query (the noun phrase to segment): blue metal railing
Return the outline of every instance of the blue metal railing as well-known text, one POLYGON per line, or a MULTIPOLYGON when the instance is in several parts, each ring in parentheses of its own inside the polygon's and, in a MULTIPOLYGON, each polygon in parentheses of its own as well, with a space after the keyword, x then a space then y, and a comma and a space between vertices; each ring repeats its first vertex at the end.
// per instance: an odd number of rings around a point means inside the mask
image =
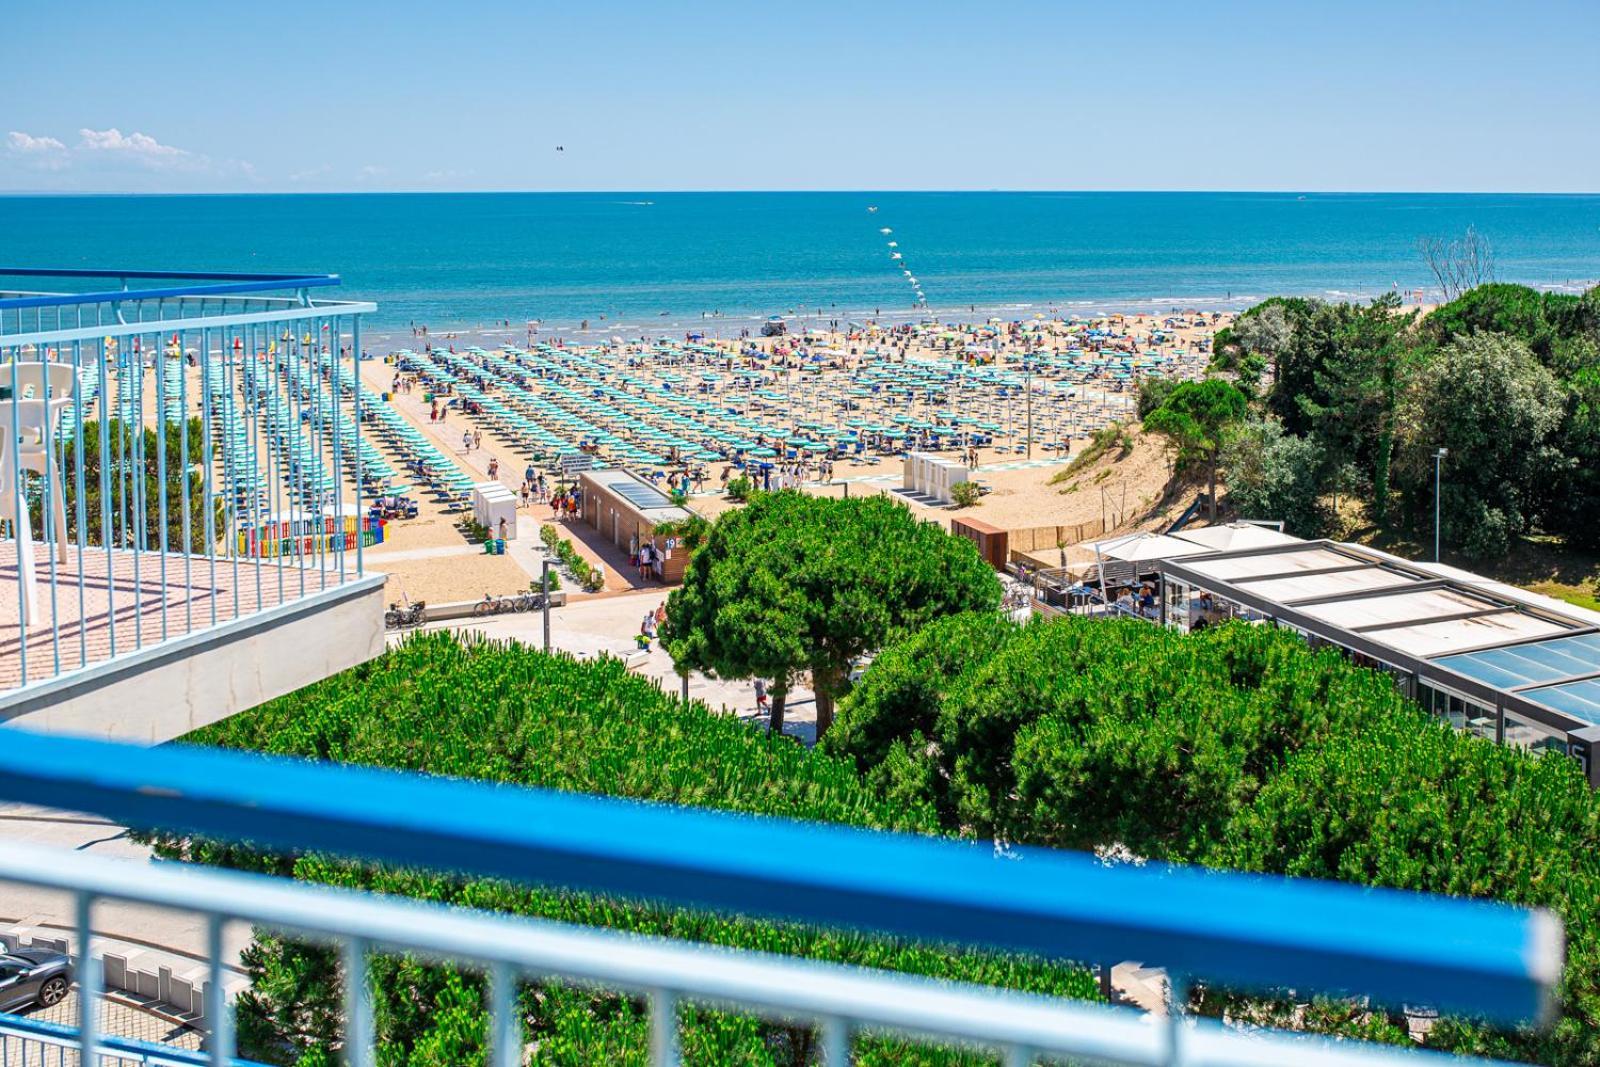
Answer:
POLYGON ((1550 914, 1494 903, 1166 866, 1105 864, 1088 855, 1040 849, 995 850, 989 846, 417 775, 190 748, 151 749, 11 731, 0 744, 0 798, 95 813, 134 827, 156 827, 293 851, 323 851, 355 858, 548 884, 645 899, 1072 959, 1142 959, 1180 976, 1211 979, 1237 986, 1371 996, 1382 1003, 1425 1004, 1506 1024, 1544 1019, 1562 968, 1561 926, 1550 914))
MULTIPOLYGON (((77 1028, 47 1021, 0 1013, 0 1065, 59 1065, 65 1067, 68 1052, 75 1057, 78 1046, 77 1028)), ((97 1042, 100 1060, 99 1067, 202 1067, 211 1061, 207 1054, 135 1039, 106 1035, 97 1042)), ((248 1061, 234 1060, 233 1067, 261 1067, 248 1061)))
POLYGON ((82 293, 38 294, 0 298, 0 312, 29 308, 66 307, 74 305, 168 299, 182 297, 212 297, 337 286, 342 282, 337 274, 302 274, 38 268, 0 267, 0 277, 75 278, 137 280, 183 280, 191 284, 140 289, 123 288, 82 293))

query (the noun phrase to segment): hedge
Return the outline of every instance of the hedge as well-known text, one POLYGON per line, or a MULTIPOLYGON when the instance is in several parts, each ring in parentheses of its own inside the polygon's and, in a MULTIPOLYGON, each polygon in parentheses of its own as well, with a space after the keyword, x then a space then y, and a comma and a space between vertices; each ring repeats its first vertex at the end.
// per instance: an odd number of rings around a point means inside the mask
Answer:
MULTIPOLYGON (((1021 627, 955 617, 882 654, 845 701, 824 750, 853 760, 879 791, 905 806, 932 805, 946 829, 1014 841, 1546 906, 1561 916, 1569 939, 1560 1017, 1548 1031, 1495 1031, 1467 1020, 1444 1020, 1427 1036, 1430 1047, 1556 1064, 1600 1064, 1600 803, 1573 759, 1533 754, 1455 731, 1399 694, 1386 674, 1352 665, 1333 649, 1312 650, 1294 633, 1239 623, 1186 635, 1140 622, 1069 618, 1021 627)), ((1404 1020, 1344 1003, 1321 1001, 1299 1016, 1290 1000, 1244 999, 1221 989, 1200 989, 1194 1005, 1204 1011, 1404 1042, 1404 1020)))
MULTIPOLYGON (((377 660, 187 736, 183 743, 211 745, 902 831, 935 832, 936 820, 928 806, 885 801, 864 786, 848 762, 809 750, 697 703, 685 705, 613 660, 579 662, 510 644, 440 633, 416 634, 377 660)), ((269 856, 206 841, 163 839, 157 845, 164 855, 545 918, 1081 998, 1098 996, 1091 973, 1072 964, 916 944, 863 934, 654 906, 577 893, 351 864, 316 855, 269 856)), ((239 1035, 245 1054, 275 1062, 328 1063, 342 1031, 337 962, 327 951, 259 935, 245 956, 253 987, 239 1002, 239 1035)), ((482 1060, 485 1019, 481 981, 475 974, 383 956, 372 963, 380 1063, 455 1064, 482 1060)), ((548 984, 526 991, 520 1001, 540 1063, 646 1062, 648 1020, 642 1006, 624 997, 548 984)), ((687 1062, 802 1063, 815 1052, 811 1032, 721 1012, 685 1010, 683 1040, 687 1062)), ((987 1057, 866 1036, 856 1042, 861 1062, 980 1063, 987 1057)))
POLYGON ((594 592, 603 588, 604 580, 602 571, 592 565, 578 553, 571 540, 561 537, 556 527, 550 524, 542 524, 540 528, 540 538, 545 547, 553 552, 584 590, 594 592))

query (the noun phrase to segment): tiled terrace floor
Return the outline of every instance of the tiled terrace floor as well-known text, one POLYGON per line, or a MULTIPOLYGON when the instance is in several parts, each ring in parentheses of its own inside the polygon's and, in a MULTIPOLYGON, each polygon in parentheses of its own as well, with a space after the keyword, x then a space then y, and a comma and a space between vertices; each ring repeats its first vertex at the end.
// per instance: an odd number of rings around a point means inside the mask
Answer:
MULTIPOLYGON (((338 569, 302 568, 287 560, 262 562, 124 550, 84 549, 69 544, 66 563, 58 562, 45 544, 34 546, 38 615, 28 629, 25 652, 19 625, 20 588, 15 541, 0 542, 0 693, 14 688, 262 610, 339 584, 338 569)), ((347 560, 345 577, 354 578, 354 559, 347 560)))

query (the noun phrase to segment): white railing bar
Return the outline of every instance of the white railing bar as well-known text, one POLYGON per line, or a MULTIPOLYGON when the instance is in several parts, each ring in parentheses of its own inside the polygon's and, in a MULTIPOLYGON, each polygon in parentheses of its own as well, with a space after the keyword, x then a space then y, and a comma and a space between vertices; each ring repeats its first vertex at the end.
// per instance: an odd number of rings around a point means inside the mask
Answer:
POLYGON ((671 990, 661 989, 652 992, 649 998, 650 1010, 651 1063, 657 1067, 680 1067, 677 1012, 678 998, 671 990))
POLYGON ((1088 1051, 1080 1031, 1086 1027, 1101 1031, 1105 1056, 1158 1064, 1159 1039, 1137 1012, 987 988, 963 987, 906 976, 505 916, 497 916, 255 876, 172 865, 145 867, 20 843, 0 854, 0 878, 56 888, 84 885, 102 896, 203 913, 217 913, 338 943, 351 936, 378 946, 449 960, 502 961, 521 969, 642 993, 673 987, 697 1001, 758 1008, 779 1016, 845 1017, 887 1028, 991 1042, 1003 1033, 1046 1049, 1088 1051), (693 976, 693 989, 685 988, 685 975, 693 976))
POLYGON ((850 1051, 851 1045, 851 1028, 848 1021, 837 1016, 830 1016, 823 1020, 820 1027, 822 1062, 826 1067, 848 1067, 851 1061, 850 1051))
POLYGON ((224 938, 227 922, 226 916, 213 913, 208 917, 208 985, 205 998, 205 1015, 210 1034, 207 1044, 210 1062, 216 1067, 228 1067, 235 1055, 233 1022, 224 983, 223 961, 225 957, 224 938))
MULTIPOLYGON (((861 1028, 996 1046, 1017 1043, 1041 1053, 1065 1053, 1127 1063, 1160 1065, 1171 1043, 1167 1029, 1136 1010, 863 969, 434 905, 264 877, 174 864, 144 866, 17 842, 0 853, 0 879, 230 918, 345 945, 347 966, 355 948, 399 951, 450 962, 470 961, 487 969, 500 962, 521 973, 546 974, 646 996, 665 989, 697 1003, 787 1018, 854 1020, 861 1028)), ((1281 1059, 1289 1049, 1297 1063, 1340 1064, 1416 1063, 1414 1056, 1395 1049, 1277 1035, 1247 1034, 1210 1023, 1185 1023, 1186 1064, 1211 1048, 1220 1064, 1263 1049, 1281 1059)), ((351 1011, 354 1026, 369 1026, 370 1014, 351 1011)))
POLYGON ((367 966, 368 941, 360 937, 353 937, 344 942, 345 986, 345 1011, 346 1029, 343 1048, 343 1062, 351 1067, 373 1067, 373 1050, 374 1034, 370 988, 367 966))
POLYGON ((312 319, 332 313, 354 315, 376 312, 376 305, 368 302, 353 302, 334 305, 297 306, 280 310, 196 317, 159 323, 152 320, 69 329, 40 331, 27 334, 0 334, 0 348, 30 345, 56 345, 77 341, 92 341, 100 338, 158 334, 165 328, 185 330, 198 330, 241 325, 264 324, 312 319))
POLYGON ((524 1030, 517 1001, 517 980, 515 972, 506 963, 500 962, 491 967, 489 985, 491 1001, 490 1012, 490 1043, 491 1063, 499 1067, 521 1067, 523 1059, 524 1030))
POLYGON ((93 894, 80 891, 75 897, 79 958, 76 975, 79 995, 79 1021, 78 1044, 80 1055, 79 1063, 85 1067, 99 1067, 96 1053, 98 1043, 96 1011, 100 998, 102 976, 96 967, 93 946, 93 915, 95 899, 93 894))

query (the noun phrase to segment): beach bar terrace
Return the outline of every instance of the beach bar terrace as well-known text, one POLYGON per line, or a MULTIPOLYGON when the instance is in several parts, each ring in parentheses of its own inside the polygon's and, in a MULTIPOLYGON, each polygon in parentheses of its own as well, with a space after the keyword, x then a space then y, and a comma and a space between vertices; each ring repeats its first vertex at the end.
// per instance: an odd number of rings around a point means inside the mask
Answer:
POLYGON ((363 438, 357 368, 361 318, 373 305, 325 299, 338 276, 0 268, 0 687, 0 720, 97 735, 158 742, 363 660, 382 650, 382 576, 366 573, 361 548, 373 539, 364 502, 383 491, 392 473, 363 438), (273 554, 249 550, 268 539, 273 554))

